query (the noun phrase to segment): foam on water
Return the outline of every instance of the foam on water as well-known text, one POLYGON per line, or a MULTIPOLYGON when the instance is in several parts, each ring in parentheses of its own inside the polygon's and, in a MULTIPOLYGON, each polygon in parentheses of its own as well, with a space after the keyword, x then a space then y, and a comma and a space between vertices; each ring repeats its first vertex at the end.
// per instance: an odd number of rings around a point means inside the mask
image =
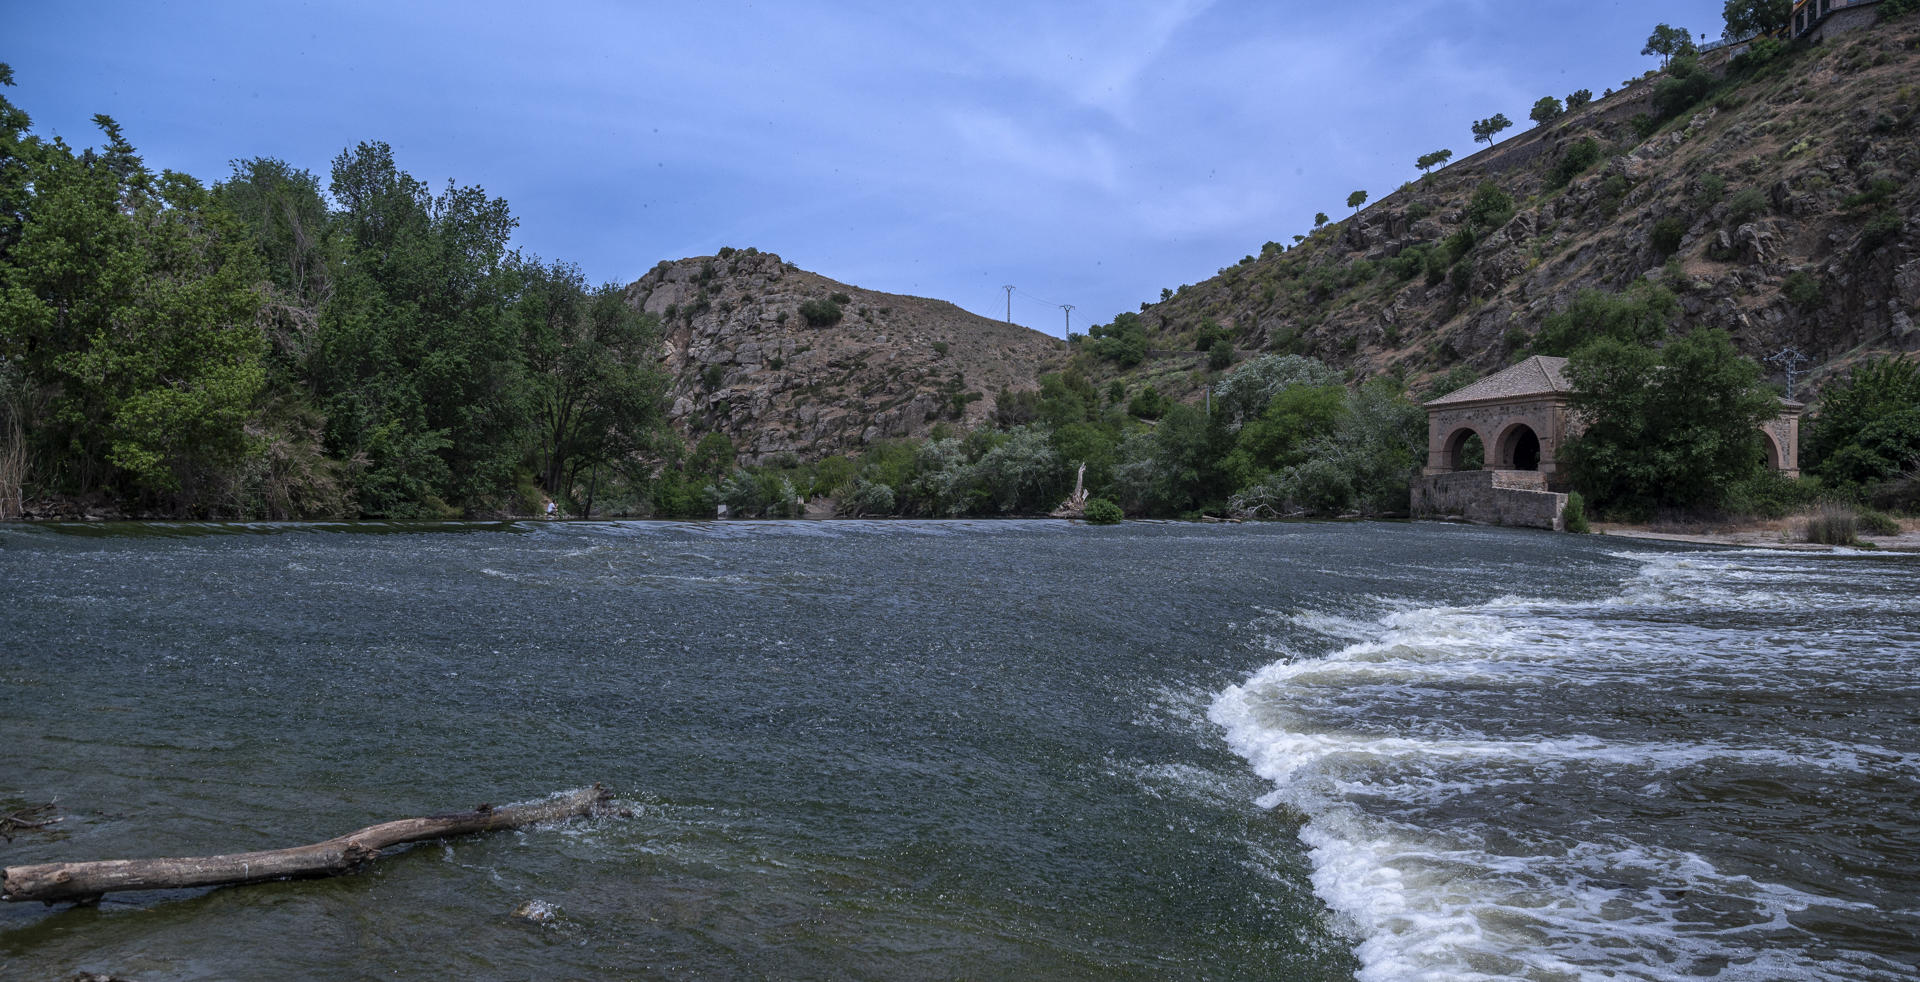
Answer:
MULTIPOLYGON (((1208 715, 1272 789, 1260 803, 1299 814, 1315 889, 1354 937, 1364 979, 1888 979, 1912 977, 1914 953, 1821 936, 1821 922, 1869 923, 1868 934, 1895 935, 1920 923, 1884 899, 1904 889, 1893 872, 1872 902, 1795 826, 1832 824, 1865 793, 1897 802, 1920 791, 1920 747, 1872 721, 1836 729, 1853 693, 1914 692, 1920 637, 1914 633, 1916 572, 1910 563, 1863 580, 1862 565, 1771 553, 1732 552, 1617 556, 1634 564, 1617 595, 1579 604, 1512 596, 1473 606, 1391 610, 1368 623, 1345 612, 1271 613, 1255 626, 1279 660, 1217 696, 1208 715), (1317 657, 1307 635, 1351 642, 1317 657), (1797 858, 1773 870, 1756 843, 1797 858), (1835 643, 1839 629, 1862 635, 1835 643)), ((1886 718, 1909 719, 1917 700, 1906 698, 1886 718)))

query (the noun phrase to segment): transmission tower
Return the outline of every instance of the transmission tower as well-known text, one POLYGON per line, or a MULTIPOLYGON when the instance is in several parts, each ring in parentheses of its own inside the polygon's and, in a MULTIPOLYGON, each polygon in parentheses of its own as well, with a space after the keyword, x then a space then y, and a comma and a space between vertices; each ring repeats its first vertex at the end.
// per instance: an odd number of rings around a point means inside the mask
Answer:
POLYGON ((1796 381, 1801 372, 1801 367, 1810 361, 1809 357, 1793 346, 1789 346, 1768 357, 1767 362, 1780 365, 1786 377, 1787 398, 1791 400, 1795 398, 1796 381))
POLYGON ((1007 323, 1011 325, 1011 296, 1015 289, 1014 285, 1005 285, 1002 289, 1006 291, 1007 311, 1007 323))
POLYGON ((1067 304, 1061 304, 1061 309, 1065 312, 1066 328, 1066 334, 1071 335, 1070 317, 1072 309, 1075 309, 1075 305, 1067 304))

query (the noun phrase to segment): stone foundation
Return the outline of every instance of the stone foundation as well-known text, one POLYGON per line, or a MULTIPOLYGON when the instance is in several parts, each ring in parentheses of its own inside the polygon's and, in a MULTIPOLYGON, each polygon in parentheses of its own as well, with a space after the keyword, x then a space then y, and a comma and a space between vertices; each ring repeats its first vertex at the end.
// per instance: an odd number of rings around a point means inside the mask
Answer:
POLYGON ((1476 470, 1425 475, 1415 480, 1412 488, 1411 515, 1414 519, 1431 518, 1455 519, 1484 524, 1563 530, 1567 494, 1547 491, 1545 476, 1537 472, 1476 470))

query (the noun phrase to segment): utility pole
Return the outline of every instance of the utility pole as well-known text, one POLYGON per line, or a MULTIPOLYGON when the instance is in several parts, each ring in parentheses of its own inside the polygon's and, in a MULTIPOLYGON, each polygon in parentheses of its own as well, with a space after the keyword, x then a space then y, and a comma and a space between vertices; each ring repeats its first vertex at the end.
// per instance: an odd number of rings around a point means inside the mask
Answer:
POLYGON ((1007 323, 1011 325, 1011 295, 1015 288, 1013 285, 1005 285, 1002 289, 1006 291, 1007 309, 1007 323))
POLYGON ((1800 373, 1800 368, 1811 359, 1795 347, 1789 345, 1768 358, 1768 362, 1780 365, 1786 376, 1787 386, 1787 399, 1792 400, 1795 396, 1796 380, 1800 373))
POLYGON ((1061 307, 1065 313, 1066 327, 1066 331, 1067 335, 1071 335, 1071 331, 1070 320, 1071 310, 1075 308, 1075 305, 1067 304, 1062 304, 1061 307))

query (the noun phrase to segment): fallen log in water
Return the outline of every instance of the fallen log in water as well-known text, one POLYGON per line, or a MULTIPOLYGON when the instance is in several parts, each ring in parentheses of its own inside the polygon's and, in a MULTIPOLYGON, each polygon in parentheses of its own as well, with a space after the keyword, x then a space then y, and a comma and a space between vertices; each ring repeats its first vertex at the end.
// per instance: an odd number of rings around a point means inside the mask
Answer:
POLYGON ((247 883, 294 877, 328 876, 347 872, 379 856, 382 849, 416 841, 511 828, 589 814, 612 797, 599 784, 548 800, 496 808, 486 804, 466 813, 405 819, 375 825, 323 842, 283 849, 214 856, 36 864, 8 867, 0 872, 0 899, 8 901, 91 901, 108 892, 181 888, 247 883))

